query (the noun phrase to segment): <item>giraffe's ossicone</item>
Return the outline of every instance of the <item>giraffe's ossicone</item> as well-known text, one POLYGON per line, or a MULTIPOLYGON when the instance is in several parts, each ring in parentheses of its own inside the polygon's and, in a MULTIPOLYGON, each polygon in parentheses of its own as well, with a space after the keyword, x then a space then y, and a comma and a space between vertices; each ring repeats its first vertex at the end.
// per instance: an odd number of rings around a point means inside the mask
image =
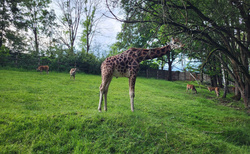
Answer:
POLYGON ((176 49, 180 48, 184 46, 178 39, 172 39, 172 41, 167 45, 163 47, 159 48, 149 49, 135 48, 131 48, 117 55, 109 57, 105 59, 101 66, 102 84, 101 82, 100 89, 100 96, 98 110, 101 111, 101 107, 104 94, 104 103, 105 101, 104 109, 106 112, 107 108, 107 96, 109 85, 113 77, 113 76, 118 77, 128 77, 129 79, 129 91, 131 107, 131 110, 134 111, 134 100, 135 94, 134 92, 137 73, 139 70, 139 66, 140 62, 147 59, 151 59, 165 55, 172 49, 176 49))

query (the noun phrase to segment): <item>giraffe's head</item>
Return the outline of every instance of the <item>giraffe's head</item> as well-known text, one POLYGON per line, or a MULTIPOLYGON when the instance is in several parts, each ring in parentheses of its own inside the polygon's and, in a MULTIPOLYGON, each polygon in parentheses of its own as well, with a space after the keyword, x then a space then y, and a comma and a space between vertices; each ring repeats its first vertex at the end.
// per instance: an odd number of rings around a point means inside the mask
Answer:
POLYGON ((172 38, 170 43, 169 44, 171 47, 171 49, 177 49, 181 48, 185 46, 185 44, 182 44, 177 37, 176 39, 172 38))

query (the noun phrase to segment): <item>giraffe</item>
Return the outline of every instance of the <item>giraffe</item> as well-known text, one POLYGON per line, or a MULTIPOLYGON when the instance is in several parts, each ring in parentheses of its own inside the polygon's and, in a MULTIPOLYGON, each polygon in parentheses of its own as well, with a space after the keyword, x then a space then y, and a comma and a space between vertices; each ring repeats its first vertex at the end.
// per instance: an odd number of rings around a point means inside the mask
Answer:
POLYGON ((113 77, 113 76, 117 78, 120 77, 125 77, 129 78, 129 92, 131 108, 131 111, 134 112, 134 109, 135 85, 137 73, 139 70, 139 66, 140 62, 147 59, 151 59, 165 55, 173 49, 177 49, 185 46, 177 39, 172 38, 170 43, 164 47, 151 49, 133 48, 131 48, 117 55, 109 57, 105 59, 101 66, 102 84, 101 82, 100 89, 100 94, 98 110, 101 112, 101 107, 103 99, 103 94, 104 96, 104 110, 107 111, 107 95, 109 86, 113 77))

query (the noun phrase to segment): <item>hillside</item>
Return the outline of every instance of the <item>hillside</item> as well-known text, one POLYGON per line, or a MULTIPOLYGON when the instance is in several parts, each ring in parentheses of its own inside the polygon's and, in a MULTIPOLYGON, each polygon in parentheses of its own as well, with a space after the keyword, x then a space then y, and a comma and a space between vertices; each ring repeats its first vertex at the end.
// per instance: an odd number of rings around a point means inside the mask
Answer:
POLYGON ((98 112, 99 88, 101 81, 100 76, 77 73, 75 81, 69 79, 70 77, 68 73, 60 73, 52 72, 48 75, 37 72, 14 70, 6 70, 2 68, 0 73, 0 153, 250 153, 250 117, 242 107, 242 102, 233 102, 228 98, 226 106, 219 103, 221 99, 216 97, 214 93, 210 92, 203 87, 201 89, 197 87, 198 94, 186 93, 186 86, 187 82, 169 82, 164 80, 160 80, 141 78, 137 78, 135 90, 135 112, 131 112, 130 108, 128 82, 128 78, 113 78, 109 89, 108 98, 108 112, 98 112), (231 105, 238 106, 239 109, 228 107, 231 105))

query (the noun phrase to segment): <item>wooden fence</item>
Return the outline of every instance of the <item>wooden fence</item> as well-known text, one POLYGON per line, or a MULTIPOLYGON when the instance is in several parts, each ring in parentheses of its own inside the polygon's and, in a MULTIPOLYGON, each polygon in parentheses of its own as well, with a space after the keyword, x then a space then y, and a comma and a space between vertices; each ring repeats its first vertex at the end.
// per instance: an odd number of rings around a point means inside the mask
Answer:
MULTIPOLYGON (((168 71, 164 70, 146 69, 148 70, 143 71, 142 69, 139 73, 139 76, 142 76, 148 78, 152 78, 168 80, 168 75, 169 75, 168 71)), ((172 81, 194 81, 196 80, 192 77, 190 72, 186 72, 172 71, 172 81)), ((210 82, 210 78, 207 74, 203 74, 203 81, 206 82, 210 82)), ((201 75, 196 73, 192 73, 193 76, 198 80, 200 80, 201 76, 201 75)))

